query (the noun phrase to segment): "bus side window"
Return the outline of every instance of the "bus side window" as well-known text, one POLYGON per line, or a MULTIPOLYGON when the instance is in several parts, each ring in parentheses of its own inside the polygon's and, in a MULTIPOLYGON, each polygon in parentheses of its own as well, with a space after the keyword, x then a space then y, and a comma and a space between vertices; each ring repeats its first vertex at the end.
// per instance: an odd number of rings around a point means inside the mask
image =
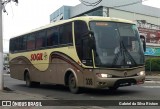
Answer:
POLYGON ((60 36, 59 39, 60 37, 59 41, 60 39, 60 44, 71 44, 72 42, 72 23, 71 22, 66 24, 65 24, 61 26, 60 27, 60 33, 59 31, 60 36))
POLYGON ((89 42, 87 38, 83 38, 87 36, 84 36, 84 34, 88 33, 88 28, 86 22, 82 21, 75 21, 74 24, 75 40, 76 50, 79 58, 82 62, 83 63, 86 65, 92 65, 92 61, 91 50, 89 46, 89 42))
POLYGON ((89 40, 90 39, 86 38, 82 40, 82 63, 88 66, 92 66, 93 62, 92 64, 92 51, 90 50, 92 50, 89 45, 89 40))
POLYGON ((45 38, 46 34, 46 31, 44 30, 40 32, 39 32, 36 37, 36 49, 38 49, 42 48, 46 46, 46 36, 45 38))
POLYGON ((58 45, 58 41, 59 43, 58 39, 59 35, 59 31, 58 27, 53 27, 55 28, 48 29, 47 32, 47 46, 53 46, 58 45))
POLYGON ((19 38, 19 43, 18 47, 19 45, 19 49, 20 51, 24 50, 22 51, 26 50, 26 36, 22 36, 20 37, 19 38))
POLYGON ((35 35, 36 34, 32 33, 28 35, 27 40, 27 50, 34 50, 35 48, 35 35))
POLYGON ((10 53, 14 53, 15 49, 15 38, 11 39, 10 40, 10 53))
POLYGON ((14 47, 14 52, 18 52, 19 47, 18 46, 19 43, 18 38, 14 38, 14 43, 13 41, 14 47))

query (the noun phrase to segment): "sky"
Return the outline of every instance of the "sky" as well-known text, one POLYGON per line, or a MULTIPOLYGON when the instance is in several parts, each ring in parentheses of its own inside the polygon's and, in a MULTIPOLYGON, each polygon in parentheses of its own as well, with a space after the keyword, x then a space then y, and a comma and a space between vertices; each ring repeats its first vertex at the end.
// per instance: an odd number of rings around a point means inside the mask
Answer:
MULTIPOLYGON (((8 16, 7 13, 3 13, 3 44, 4 52, 8 52, 9 50, 9 40, 10 38, 20 34, 22 34, 31 30, 45 25, 50 23, 50 20, 49 15, 59 8, 64 5, 74 6, 80 3, 79 0, 19 0, 18 6, 16 6, 14 2, 8 3, 6 6, 6 11, 8 12, 8 16)), ((160 8, 160 0, 149 0, 145 2, 143 2, 143 4, 160 8)))
POLYGON ((74 6, 80 3, 79 0, 19 0, 18 6, 15 5, 15 2, 8 3, 6 6, 6 11, 8 12, 8 16, 7 13, 3 13, 3 50, 4 52, 8 52, 9 46, 9 40, 10 38, 20 34, 22 34, 31 30, 45 25, 50 23, 50 19, 49 17, 53 12, 59 8, 64 5, 74 6))
POLYGON ((153 7, 160 8, 160 0, 148 0, 142 3, 145 5, 147 5, 153 7))

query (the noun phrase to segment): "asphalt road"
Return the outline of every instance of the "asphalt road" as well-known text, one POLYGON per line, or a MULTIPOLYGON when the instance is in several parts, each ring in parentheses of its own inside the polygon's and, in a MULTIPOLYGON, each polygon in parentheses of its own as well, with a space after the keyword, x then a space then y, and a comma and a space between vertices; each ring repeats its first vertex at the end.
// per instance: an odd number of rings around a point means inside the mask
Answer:
MULTIPOLYGON (((130 86, 126 87, 122 87, 117 90, 118 91, 112 92, 107 89, 84 89, 84 91, 82 93, 78 94, 74 94, 70 93, 67 87, 55 85, 43 84, 38 87, 34 88, 29 88, 25 86, 25 82, 23 81, 18 80, 10 78, 10 76, 4 76, 4 83, 5 87, 7 87, 13 90, 17 90, 29 93, 35 94, 39 94, 53 99, 62 100, 160 100, 160 82, 148 81, 144 83, 146 84, 140 85, 130 86)), ((152 109, 156 108, 158 109, 160 107, 152 107, 153 108, 152 109)), ((142 109, 147 109, 143 107, 142 107, 142 109)), ((151 107, 148 107, 148 109, 150 109, 151 107)), ((116 108, 120 109, 119 107, 116 108)), ((129 108, 127 107, 126 107, 127 109, 129 108)), ((108 108, 111 109, 113 108, 108 108)))
POLYGON ((84 89, 84 91, 82 93, 78 94, 74 94, 70 93, 67 87, 55 85, 44 84, 40 85, 40 87, 33 88, 29 88, 25 86, 25 82, 23 81, 18 80, 10 78, 9 76, 4 76, 4 83, 5 87, 7 87, 13 90, 18 90, 30 93, 40 94, 42 95, 51 97, 55 99, 66 100, 74 100, 72 99, 79 100, 118 100, 116 99, 127 100, 141 99, 148 100, 160 100, 160 82, 149 81, 142 85, 130 86, 126 87, 122 87, 117 90, 118 91, 112 92, 107 89, 84 89))

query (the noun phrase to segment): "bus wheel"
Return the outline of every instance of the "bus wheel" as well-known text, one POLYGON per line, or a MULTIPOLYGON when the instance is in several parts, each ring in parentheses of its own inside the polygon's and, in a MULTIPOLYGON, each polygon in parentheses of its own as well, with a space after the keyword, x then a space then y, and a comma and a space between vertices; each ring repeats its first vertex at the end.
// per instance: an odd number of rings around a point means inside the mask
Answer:
POLYGON ((33 84, 30 79, 29 73, 26 73, 25 77, 26 83, 27 88, 28 87, 32 87, 33 85, 33 84))
POLYGON ((79 92, 79 87, 77 87, 76 79, 74 75, 71 73, 69 76, 68 83, 70 91, 75 94, 79 92))
POLYGON ((26 73, 25 77, 26 83, 27 88, 28 87, 33 87, 41 85, 40 84, 40 82, 34 82, 30 80, 30 78, 29 73, 26 73))

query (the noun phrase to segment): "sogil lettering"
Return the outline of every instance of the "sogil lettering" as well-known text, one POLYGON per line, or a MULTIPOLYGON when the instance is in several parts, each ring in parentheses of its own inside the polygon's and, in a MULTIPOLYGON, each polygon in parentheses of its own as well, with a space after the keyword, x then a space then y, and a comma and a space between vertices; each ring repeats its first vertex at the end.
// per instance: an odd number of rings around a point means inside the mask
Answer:
POLYGON ((31 61, 38 61, 43 60, 43 53, 39 53, 35 54, 31 54, 31 61))

